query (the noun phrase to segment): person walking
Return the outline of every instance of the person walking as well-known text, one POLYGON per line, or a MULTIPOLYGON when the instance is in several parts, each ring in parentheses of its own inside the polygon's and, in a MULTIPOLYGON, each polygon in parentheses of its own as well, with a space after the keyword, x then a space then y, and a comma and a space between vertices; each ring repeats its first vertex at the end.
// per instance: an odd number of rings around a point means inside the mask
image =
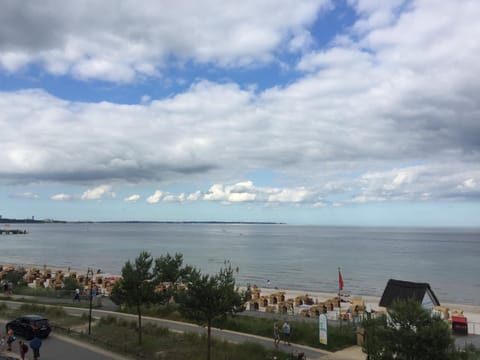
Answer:
POLYGON ((73 302, 74 301, 80 302, 80 292, 79 288, 76 288, 75 291, 73 302))
POLYGON ((278 348, 278 344, 280 343, 280 338, 279 327, 277 323, 275 321, 274 325, 274 329, 273 333, 274 341, 275 348, 278 348))
POLYGON ((286 320, 283 325, 282 327, 284 338, 284 344, 288 343, 289 346, 290 344, 290 340, 291 328, 288 320, 286 320))
POLYGON ((33 360, 38 360, 38 359, 40 356, 40 348, 42 345, 42 340, 37 337, 35 337, 30 343, 30 348, 32 348, 33 352, 33 360))
POLYGON ((12 351, 12 344, 16 339, 14 332, 12 328, 8 328, 7 333, 7 349, 8 351, 12 351))
POLYGON ((23 341, 19 341, 19 350, 20 356, 22 360, 25 360, 25 356, 28 351, 29 348, 28 347, 23 341))

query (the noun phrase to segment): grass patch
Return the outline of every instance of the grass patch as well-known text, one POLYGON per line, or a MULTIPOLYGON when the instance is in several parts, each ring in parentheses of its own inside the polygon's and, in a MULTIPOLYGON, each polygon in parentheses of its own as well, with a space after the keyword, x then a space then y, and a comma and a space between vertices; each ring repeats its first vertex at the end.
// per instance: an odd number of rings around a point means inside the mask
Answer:
MULTIPOLYGON (((319 344, 318 335, 318 323, 314 322, 306 322, 289 320, 291 328, 291 342, 301 344, 330 351, 336 351, 350 346, 356 344, 356 334, 355 329, 352 325, 332 326, 328 326, 328 346, 319 344)), ((272 337, 274 323, 278 322, 280 329, 284 321, 276 319, 259 318, 246 316, 231 317, 224 321, 216 323, 215 326, 220 328, 267 337, 272 337)))
MULTIPOLYGON (((177 321, 190 322, 192 321, 184 319, 178 310, 178 306, 174 304, 169 304, 167 305, 154 305, 142 306, 142 316, 147 316, 165 319, 177 321)), ((136 308, 132 307, 127 307, 122 307, 121 312, 131 314, 137 314, 136 308)))
MULTIPOLYGON (((137 359, 150 358, 158 358, 184 360, 204 360, 206 356, 206 336, 192 333, 181 334, 168 331, 168 329, 151 324, 146 324, 143 328, 143 343, 141 347, 138 346, 137 327, 136 322, 107 317, 101 319, 94 329, 94 337, 84 337, 89 341, 114 351, 122 353, 137 359)), ((222 341, 214 341, 212 347, 212 359, 233 360, 256 360, 273 359, 276 355, 277 359, 286 359, 287 355, 275 350, 267 350, 260 345, 251 343, 241 344, 234 344, 222 341)))
MULTIPOLYGON (((328 325, 328 346, 319 344, 318 335, 318 323, 310 321, 297 321, 289 319, 292 330, 291 337, 291 342, 310 346, 329 351, 337 351, 356 344, 356 328, 350 324, 343 324, 339 326, 328 325)), ((273 331, 273 325, 276 321, 280 327, 283 323, 282 319, 276 319, 239 315, 232 317, 228 317, 227 320, 214 322, 213 326, 221 329, 226 329, 244 333, 267 337, 272 337, 273 331)), ((192 321, 182 317, 178 310, 178 306, 174 305, 156 305, 146 306, 142 308, 142 316, 150 316, 179 321, 192 323, 192 321)), ((122 311, 126 313, 137 314, 134 308, 124 308, 122 311)))
POLYGON ((15 291, 15 295, 34 296, 39 297, 56 298, 73 299, 73 291, 63 290, 56 290, 48 288, 33 288, 26 286, 18 287, 14 289, 15 291))

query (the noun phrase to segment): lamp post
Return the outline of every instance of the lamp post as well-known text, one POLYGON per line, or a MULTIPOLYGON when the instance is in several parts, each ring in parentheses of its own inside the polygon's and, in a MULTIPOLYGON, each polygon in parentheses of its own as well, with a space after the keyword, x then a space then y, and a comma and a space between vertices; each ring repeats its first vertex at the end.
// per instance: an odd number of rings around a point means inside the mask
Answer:
POLYGON ((92 313, 92 309, 93 289, 93 270, 90 268, 88 268, 87 273, 87 286, 88 284, 88 276, 91 275, 90 284, 89 303, 89 318, 88 335, 91 335, 91 327, 92 313))

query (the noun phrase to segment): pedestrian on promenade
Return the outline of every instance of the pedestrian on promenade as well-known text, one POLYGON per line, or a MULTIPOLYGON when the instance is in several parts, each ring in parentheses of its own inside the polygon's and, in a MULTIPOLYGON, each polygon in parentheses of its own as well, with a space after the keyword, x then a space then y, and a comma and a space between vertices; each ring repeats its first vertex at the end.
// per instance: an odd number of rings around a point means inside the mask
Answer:
POLYGON ((372 309, 370 303, 367 303, 366 306, 365 311, 367 315, 367 319, 371 319, 372 309))
POLYGON ((275 321, 274 326, 274 335, 273 333, 274 340, 274 344, 277 349, 280 342, 280 338, 279 327, 277 323, 275 321))
POLYGON ((8 328, 7 335, 7 349, 8 351, 12 351, 12 344, 16 339, 15 335, 14 337, 14 332, 12 328, 8 328))
POLYGON ((80 292, 79 288, 76 288, 75 291, 74 299, 72 300, 80 302, 80 292))
POLYGON ((42 340, 37 337, 35 337, 30 343, 30 348, 32 348, 33 352, 33 360, 38 360, 38 359, 40 356, 40 351, 39 351, 42 344, 42 340))
POLYGON ((288 320, 286 320, 283 325, 282 327, 284 338, 284 344, 288 343, 289 346, 290 344, 290 340, 291 328, 288 320))
POLYGON ((23 341, 19 341, 19 348, 20 356, 22 360, 25 360, 25 356, 28 351, 29 348, 28 347, 23 341))

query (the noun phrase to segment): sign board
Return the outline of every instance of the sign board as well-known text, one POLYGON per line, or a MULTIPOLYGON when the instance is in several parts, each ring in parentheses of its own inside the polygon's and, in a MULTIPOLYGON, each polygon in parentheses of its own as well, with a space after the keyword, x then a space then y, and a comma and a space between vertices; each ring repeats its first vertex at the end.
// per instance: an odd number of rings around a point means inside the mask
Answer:
POLYGON ((325 314, 320 314, 319 317, 319 340, 320 344, 322 344, 327 345, 328 329, 327 325, 328 325, 327 315, 325 314))

